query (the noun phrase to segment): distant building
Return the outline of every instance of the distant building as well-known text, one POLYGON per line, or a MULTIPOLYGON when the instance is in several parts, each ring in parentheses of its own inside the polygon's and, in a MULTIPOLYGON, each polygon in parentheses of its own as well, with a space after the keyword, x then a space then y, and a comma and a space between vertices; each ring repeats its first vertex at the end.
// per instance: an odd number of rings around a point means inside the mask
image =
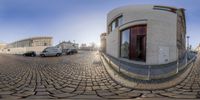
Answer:
POLYGON ((25 47, 29 47, 44 46, 52 46, 52 37, 31 37, 33 38, 29 38, 21 40, 11 43, 6 46, 6 48, 10 48, 25 47))
POLYGON ((34 37, 25 39, 17 41, 16 41, 5 46, 4 54, 5 53, 16 54, 20 54, 24 53, 28 51, 34 51, 38 54, 39 53, 45 48, 49 46, 52 46, 52 37, 34 37))
POLYGON ((185 58, 186 49, 185 45, 186 39, 186 25, 184 9, 165 6, 155 5, 139 5, 137 6, 126 6, 117 8, 109 12, 107 18, 107 29, 106 46, 106 54, 119 59, 130 62, 145 65, 150 65, 165 64, 178 61, 176 60, 185 58))
POLYGON ((97 49, 93 43, 91 45, 81 44, 80 49, 80 50, 84 50, 89 51, 97 50, 97 49))
POLYGON ((85 44, 81 44, 81 47, 86 47, 88 45, 84 43, 85 44))
POLYGON ((200 52, 200 44, 196 47, 195 51, 200 52))
POLYGON ((106 52, 106 39, 107 33, 102 33, 100 36, 101 44, 100 49, 102 52, 106 52))
POLYGON ((68 49, 78 49, 79 47, 79 45, 75 43, 70 42, 72 41, 65 42, 67 41, 64 41, 55 46, 57 47, 63 49, 61 50, 68 49))
POLYGON ((6 44, 7 43, 0 43, 0 49, 1 49, 5 48, 6 44))
POLYGON ((2 53, 3 52, 5 47, 6 47, 7 44, 5 43, 0 43, 0 53, 2 53))

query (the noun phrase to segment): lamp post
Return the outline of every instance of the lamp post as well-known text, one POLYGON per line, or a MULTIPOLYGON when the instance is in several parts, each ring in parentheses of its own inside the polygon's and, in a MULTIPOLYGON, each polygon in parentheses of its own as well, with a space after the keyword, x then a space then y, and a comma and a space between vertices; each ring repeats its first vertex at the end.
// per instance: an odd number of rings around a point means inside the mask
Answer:
POLYGON ((186 56, 186 65, 188 61, 188 57, 189 45, 189 38, 191 37, 187 36, 187 43, 186 56))
POLYGON ((177 65, 176 72, 177 74, 179 70, 178 66, 179 68, 179 58, 178 47, 177 50, 177 65))

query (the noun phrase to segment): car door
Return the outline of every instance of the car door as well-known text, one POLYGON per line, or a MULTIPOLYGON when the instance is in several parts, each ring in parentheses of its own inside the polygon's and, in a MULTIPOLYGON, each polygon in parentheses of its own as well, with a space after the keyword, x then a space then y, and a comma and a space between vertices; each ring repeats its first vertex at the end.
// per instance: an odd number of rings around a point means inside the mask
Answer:
POLYGON ((51 50, 51 51, 50 55, 53 56, 55 55, 55 51, 53 47, 51 50))
POLYGON ((46 51, 46 56, 50 56, 51 55, 51 51, 52 50, 48 49, 46 51))

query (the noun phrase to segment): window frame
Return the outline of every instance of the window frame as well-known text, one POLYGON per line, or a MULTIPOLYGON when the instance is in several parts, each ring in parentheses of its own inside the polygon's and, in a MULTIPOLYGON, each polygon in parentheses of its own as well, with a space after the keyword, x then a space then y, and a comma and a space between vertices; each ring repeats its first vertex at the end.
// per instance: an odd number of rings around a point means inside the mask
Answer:
MULTIPOLYGON (((147 39, 147 23, 144 24, 138 24, 130 26, 121 30, 120 31, 120 45, 118 46, 120 46, 119 50, 120 48, 119 53, 119 57, 121 58, 123 58, 125 57, 123 57, 121 56, 121 52, 122 40, 122 32, 126 30, 129 30, 129 53, 128 58, 126 58, 124 59, 127 59, 133 61, 139 61, 146 62, 146 58, 143 60, 145 61, 141 60, 132 60, 130 57, 131 42, 131 30, 136 27, 145 26, 146 30, 146 33, 144 34, 143 33, 141 34, 140 33, 135 35, 139 35, 145 35, 146 37, 146 40, 145 39, 146 43, 144 44, 147 46, 146 44, 147 44, 147 40, 146 42, 147 39)), ((147 50, 145 48, 145 56, 147 54, 147 50)), ((137 29, 138 31, 140 30, 138 29, 137 29)))
POLYGON ((108 34, 116 29, 116 28, 122 25, 123 23, 123 15, 122 14, 118 16, 113 19, 108 26, 108 34), (121 25, 119 25, 119 19, 122 18, 122 22, 121 25), (115 23, 114 29, 113 27, 113 23, 115 23))

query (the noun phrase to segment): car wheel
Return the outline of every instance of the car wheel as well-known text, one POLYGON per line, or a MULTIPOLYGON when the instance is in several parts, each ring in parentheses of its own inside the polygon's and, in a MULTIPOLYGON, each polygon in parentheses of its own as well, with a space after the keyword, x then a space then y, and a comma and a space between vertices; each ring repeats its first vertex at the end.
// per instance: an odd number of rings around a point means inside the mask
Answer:
POLYGON ((57 53, 56 56, 59 56, 61 54, 57 53))
POLYGON ((42 53, 41 57, 45 57, 44 53, 43 55, 42 53))

